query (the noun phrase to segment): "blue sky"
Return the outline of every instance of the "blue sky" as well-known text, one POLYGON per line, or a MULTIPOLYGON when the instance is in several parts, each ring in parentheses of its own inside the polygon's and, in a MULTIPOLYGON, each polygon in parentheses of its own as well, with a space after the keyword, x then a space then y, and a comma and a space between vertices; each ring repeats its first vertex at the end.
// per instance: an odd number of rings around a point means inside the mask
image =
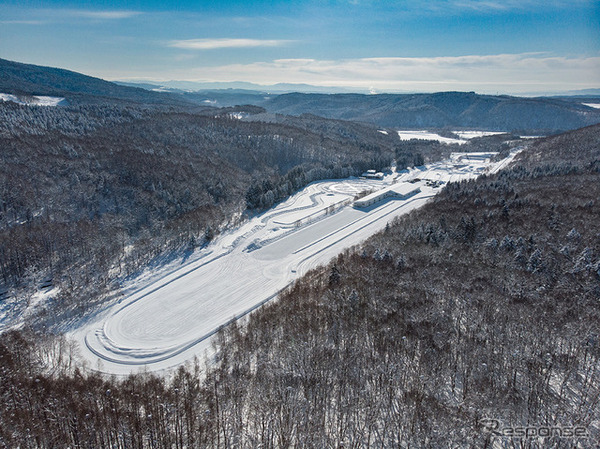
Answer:
POLYGON ((11 0, 0 3, 0 57, 17 61, 65 68, 108 79, 220 81, 246 81, 260 84, 297 83, 388 91, 423 91, 460 90, 493 93, 551 92, 600 87, 600 0, 471 0, 387 1, 370 0, 235 1, 45 1, 11 0))

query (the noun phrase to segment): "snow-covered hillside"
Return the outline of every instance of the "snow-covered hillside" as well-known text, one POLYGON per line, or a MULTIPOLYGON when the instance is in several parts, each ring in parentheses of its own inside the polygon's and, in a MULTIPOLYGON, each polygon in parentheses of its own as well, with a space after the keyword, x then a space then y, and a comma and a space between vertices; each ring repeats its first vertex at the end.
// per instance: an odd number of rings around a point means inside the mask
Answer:
POLYGON ((432 132, 419 130, 409 130, 405 131, 397 131, 401 141, 402 140, 431 140, 438 141, 442 143, 449 143, 462 144, 466 143, 466 140, 444 137, 432 132))
POLYGON ((18 96, 10 94, 0 93, 0 101, 10 101, 19 104, 27 105, 44 106, 56 106, 61 105, 66 103, 66 99, 61 97, 41 96, 18 96))
POLYGON ((445 137, 433 132, 420 130, 404 130, 397 132, 401 140, 431 140, 449 144, 464 144, 469 140, 475 138, 503 134, 502 132, 488 131, 453 131, 454 134, 460 137, 460 139, 445 137))
POLYGON ((82 327, 71 334, 80 345, 81 355, 90 368, 110 373, 121 374, 143 370, 155 371, 171 368, 204 353, 210 346, 210 336, 232 319, 242 316, 276 296, 279 291, 311 269, 330 260, 344 249, 357 244, 384 227, 392 219, 421 206, 439 190, 438 186, 446 182, 470 178, 504 165, 507 161, 491 162, 492 153, 454 153, 451 160, 387 175, 383 181, 351 178, 344 180, 316 182, 274 208, 221 237, 198 254, 190 262, 146 285, 133 284, 121 300, 101 315, 95 323, 82 327), (420 187, 420 193, 404 200, 389 198, 365 208, 354 208, 351 203, 356 194, 380 189, 397 182, 420 187))

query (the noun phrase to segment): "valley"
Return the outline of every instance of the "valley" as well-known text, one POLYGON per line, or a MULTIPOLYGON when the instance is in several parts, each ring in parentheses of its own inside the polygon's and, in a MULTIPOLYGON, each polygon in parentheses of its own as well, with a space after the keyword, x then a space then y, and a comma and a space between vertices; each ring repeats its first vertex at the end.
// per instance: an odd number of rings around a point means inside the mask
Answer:
MULTIPOLYGON (((600 438, 600 209, 600 101, 595 88, 570 97, 526 97, 465 91, 353 94, 244 91, 237 89, 192 92, 149 83, 120 85, 76 72, 0 59, 0 448, 313 448, 588 447, 600 438), (524 441, 493 432, 526 427, 539 433, 524 441), (554 429, 563 435, 543 436, 540 429, 554 429)), ((195 47, 259 44, 259 40, 193 40, 172 43, 195 47)), ((268 41, 285 45, 290 53, 296 43, 268 41)), ((111 20, 126 19, 112 11, 111 20)))
POLYGON ((202 358, 211 348, 211 336, 233 319, 238 319, 275 297, 285 287, 319 265, 323 265, 345 249, 358 244, 380 230, 395 218, 420 207, 439 191, 440 184, 473 178, 482 173, 493 173, 510 161, 519 150, 515 150, 508 158, 491 163, 494 153, 453 153, 449 160, 388 174, 382 181, 353 178, 343 180, 315 182, 274 208, 252 219, 239 228, 224 234, 181 266, 145 285, 134 282, 119 300, 108 308, 96 322, 75 331, 71 335, 79 344, 82 358, 90 369, 113 374, 127 374, 138 371, 162 371, 189 361, 195 356, 202 358), (404 184, 421 190, 403 200, 386 198, 367 207, 361 208, 351 206, 354 196, 362 192, 377 191, 387 186, 404 184))

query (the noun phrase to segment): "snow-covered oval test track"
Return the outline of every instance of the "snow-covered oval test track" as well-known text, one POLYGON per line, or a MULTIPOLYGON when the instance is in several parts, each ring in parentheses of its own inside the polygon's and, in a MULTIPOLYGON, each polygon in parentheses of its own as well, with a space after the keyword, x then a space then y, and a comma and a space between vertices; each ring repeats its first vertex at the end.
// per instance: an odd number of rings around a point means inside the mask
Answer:
POLYGON ((491 163, 489 154, 453 154, 450 161, 387 175, 383 180, 353 179, 315 182, 276 207, 223 235, 197 255, 191 262, 128 294, 101 314, 96 321, 73 332, 71 336, 79 343, 81 355, 90 368, 113 374, 169 369, 202 354, 210 345, 210 337, 233 319, 243 316, 276 296, 278 292, 310 269, 327 262, 346 248, 357 244, 383 228, 392 219, 421 206, 440 189, 435 184, 474 177, 486 170, 492 171, 506 164, 507 160, 491 163), (365 207, 353 207, 352 198, 359 192, 389 188, 392 184, 414 192, 402 199, 386 197, 365 207))

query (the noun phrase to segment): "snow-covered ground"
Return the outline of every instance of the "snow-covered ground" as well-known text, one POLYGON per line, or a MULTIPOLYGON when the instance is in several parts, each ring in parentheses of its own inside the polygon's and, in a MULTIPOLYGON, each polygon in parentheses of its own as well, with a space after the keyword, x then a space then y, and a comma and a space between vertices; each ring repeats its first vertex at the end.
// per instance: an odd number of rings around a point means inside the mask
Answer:
POLYGON ((415 139, 420 140, 433 140, 438 141, 444 143, 449 143, 462 144, 466 143, 466 140, 450 138, 444 137, 434 133, 427 131, 416 130, 412 131, 398 131, 398 134, 401 140, 411 140, 415 139))
POLYGON ((584 105, 593 108, 600 109, 600 104, 598 103, 581 103, 584 105))
POLYGON ((231 113, 230 112, 229 117, 233 119, 241 120, 249 116, 250 114, 243 112, 236 112, 235 113, 231 113))
POLYGON ((431 181, 449 182, 475 177, 481 173, 504 165, 505 161, 491 163, 492 153, 455 153, 450 160, 387 175, 383 180, 352 179, 315 182, 284 202, 220 237, 182 265, 162 274, 158 279, 135 281, 125 287, 122 299, 100 314, 94 323, 83 326, 69 334, 79 343, 82 359, 90 369, 116 374, 125 374, 138 371, 161 371, 177 366, 210 349, 210 337, 221 327, 237 317, 241 317, 276 296, 278 292, 309 270, 330 260, 344 249, 357 244, 383 228, 392 219, 421 206, 440 189, 431 186, 431 181), (354 208, 351 203, 356 193, 384 188, 395 182, 409 182, 421 188, 421 192, 405 200, 387 199, 366 208, 354 208))
POLYGON ((0 93, 0 101, 9 101, 20 104, 24 105, 47 106, 57 106, 64 103, 66 100, 61 97, 39 96, 24 97, 20 97, 10 94, 0 93))
POLYGON ((451 138, 440 136, 439 134, 428 131, 416 130, 411 130, 409 131, 398 131, 398 134, 401 140, 410 140, 414 139, 421 140, 433 140, 444 143, 453 144, 464 144, 469 140, 475 138, 503 134, 505 132, 489 131, 451 131, 456 135, 460 137, 460 139, 451 138))
POLYGON ((467 139, 467 140, 479 137, 483 137, 495 135, 504 134, 504 132, 486 131, 453 131, 453 133, 457 135, 462 139, 467 139))

